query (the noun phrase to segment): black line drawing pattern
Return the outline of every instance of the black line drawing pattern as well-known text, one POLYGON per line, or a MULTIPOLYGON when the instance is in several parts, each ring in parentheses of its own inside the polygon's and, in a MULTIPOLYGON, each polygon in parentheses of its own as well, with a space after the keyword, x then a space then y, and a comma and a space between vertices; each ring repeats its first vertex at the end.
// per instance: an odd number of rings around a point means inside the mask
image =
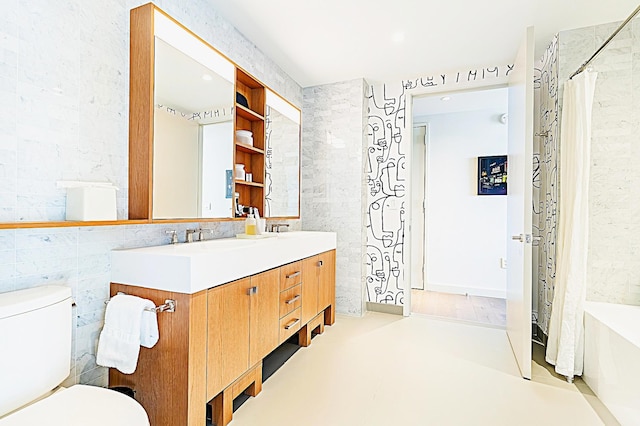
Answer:
POLYGON ((409 205, 409 199, 405 197, 406 182, 405 151, 406 143, 404 139, 412 120, 405 117, 406 105, 406 95, 412 91, 445 86, 449 87, 457 84, 482 81, 508 76, 513 69, 513 65, 506 65, 463 71, 451 74, 439 74, 401 81, 400 87, 386 85, 370 86, 366 95, 368 99, 367 148, 367 179, 368 193, 367 224, 366 283, 367 301, 371 302, 404 305, 405 256, 404 243, 406 226, 405 219, 405 210, 409 205))
POLYGON ((558 161, 559 125, 558 68, 558 36, 556 35, 551 42, 535 71, 534 91, 536 92, 536 116, 539 121, 538 132, 544 136, 534 137, 534 167, 533 184, 534 188, 533 227, 534 239, 534 243, 537 247, 538 258, 534 260, 538 286, 538 300, 537 325, 547 334, 552 304, 556 270, 556 252, 558 200, 558 161))
POLYGON ((225 107, 203 111, 201 111, 186 113, 169 106, 160 104, 156 104, 156 108, 170 114, 184 119, 190 121, 196 121, 198 122, 202 120, 209 122, 212 120, 215 121, 227 121, 233 119, 233 107, 225 108, 225 107))
POLYGON ((272 141, 271 137, 272 131, 271 106, 266 105, 265 116, 265 182, 264 180, 265 206, 264 217, 271 217, 272 190, 272 176, 273 158, 272 141))

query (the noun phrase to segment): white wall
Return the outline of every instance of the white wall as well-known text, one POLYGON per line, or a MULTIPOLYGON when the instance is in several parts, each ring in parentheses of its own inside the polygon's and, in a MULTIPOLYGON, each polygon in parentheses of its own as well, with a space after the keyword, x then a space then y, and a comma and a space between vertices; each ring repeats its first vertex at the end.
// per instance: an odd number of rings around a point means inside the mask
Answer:
POLYGON ((156 109, 154 124, 153 177, 153 218, 161 219, 198 217, 199 159, 199 124, 195 121, 189 121, 179 116, 175 116, 158 109, 156 109), (192 190, 185 190, 185 188, 192 188, 192 190))
POLYGON ((476 179, 477 173, 477 156, 505 155, 507 150, 507 126, 499 122, 499 118, 506 110, 506 98, 504 108, 489 110, 433 115, 420 119, 429 123, 429 133, 427 153, 427 242, 426 289, 440 291, 497 297, 506 297, 506 270, 501 268, 500 259, 506 257, 506 196, 478 196, 476 179))
POLYGON ((202 172, 201 183, 202 187, 201 194, 201 204, 200 217, 233 217, 232 198, 226 198, 226 170, 233 170, 233 145, 227 142, 233 138, 233 121, 224 122, 206 125, 202 127, 202 161, 201 168, 202 172))

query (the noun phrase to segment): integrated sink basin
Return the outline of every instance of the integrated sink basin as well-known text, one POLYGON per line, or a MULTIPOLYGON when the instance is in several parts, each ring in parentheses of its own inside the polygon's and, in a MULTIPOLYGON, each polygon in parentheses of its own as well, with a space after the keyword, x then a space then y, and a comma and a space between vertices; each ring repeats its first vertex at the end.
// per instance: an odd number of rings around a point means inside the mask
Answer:
POLYGON ((113 250, 111 258, 111 282, 181 293, 191 294, 280 266, 307 257, 336 248, 336 233, 330 232, 299 231, 301 232, 284 232, 272 238, 252 239, 227 238, 197 242, 129 249, 113 250))

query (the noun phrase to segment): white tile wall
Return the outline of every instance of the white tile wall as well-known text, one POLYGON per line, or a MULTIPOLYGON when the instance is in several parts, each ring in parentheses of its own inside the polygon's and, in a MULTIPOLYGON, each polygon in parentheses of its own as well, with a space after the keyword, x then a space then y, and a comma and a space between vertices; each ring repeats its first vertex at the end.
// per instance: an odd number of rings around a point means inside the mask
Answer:
MULTIPOLYGON (((623 29, 593 63, 593 70, 598 72, 593 109, 592 124, 590 199, 590 215, 587 299, 594 301, 640 305, 640 242, 640 174, 638 166, 640 159, 637 136, 640 125, 640 83, 637 77, 640 73, 640 45, 637 41, 640 35, 640 24, 636 18, 630 25, 623 29)), ((564 82, 571 73, 594 52, 617 27, 618 22, 559 33, 560 82, 564 82)))
POLYGON ((314 87, 304 89, 302 124, 303 137, 301 171, 301 185, 303 196, 301 202, 301 217, 304 230, 337 231, 336 288, 336 312, 360 316, 363 312, 363 260, 366 223, 364 219, 366 196, 364 180, 364 152, 366 145, 363 133, 366 110, 364 103, 365 81, 359 79, 314 87))
MULTIPOLYGON (((121 189, 118 193, 118 218, 127 218, 129 31, 129 10, 145 2, 130 0, 94 1, 68 0, 63 2, 6 0, 0 4, 0 222, 64 219, 65 192, 55 187, 57 179, 113 181, 121 189)), ((72 372, 65 384, 86 383, 106 385, 106 370, 95 365, 95 352, 109 287, 110 250, 114 248, 147 246, 168 243, 164 229, 177 229, 183 241, 185 228, 197 226, 212 228, 216 238, 230 236, 242 231, 243 223, 221 222, 219 223, 27 229, 0 231, 0 292, 53 283, 71 287, 77 306, 74 311, 73 358, 72 372)), ((295 105, 302 105, 301 87, 211 8, 209 2, 203 0, 167 1, 155 3, 295 105)), ((293 231, 301 228, 300 220, 289 221, 293 231)))

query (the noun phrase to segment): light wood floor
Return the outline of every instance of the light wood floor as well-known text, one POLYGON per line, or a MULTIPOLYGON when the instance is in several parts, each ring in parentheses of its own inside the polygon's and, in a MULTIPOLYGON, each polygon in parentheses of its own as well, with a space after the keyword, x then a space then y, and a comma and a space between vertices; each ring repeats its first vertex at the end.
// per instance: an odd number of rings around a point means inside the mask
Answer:
POLYGON ((504 328, 506 325, 506 301, 503 299, 487 297, 462 295, 412 289, 411 292, 411 312, 421 314, 476 323, 504 328))

